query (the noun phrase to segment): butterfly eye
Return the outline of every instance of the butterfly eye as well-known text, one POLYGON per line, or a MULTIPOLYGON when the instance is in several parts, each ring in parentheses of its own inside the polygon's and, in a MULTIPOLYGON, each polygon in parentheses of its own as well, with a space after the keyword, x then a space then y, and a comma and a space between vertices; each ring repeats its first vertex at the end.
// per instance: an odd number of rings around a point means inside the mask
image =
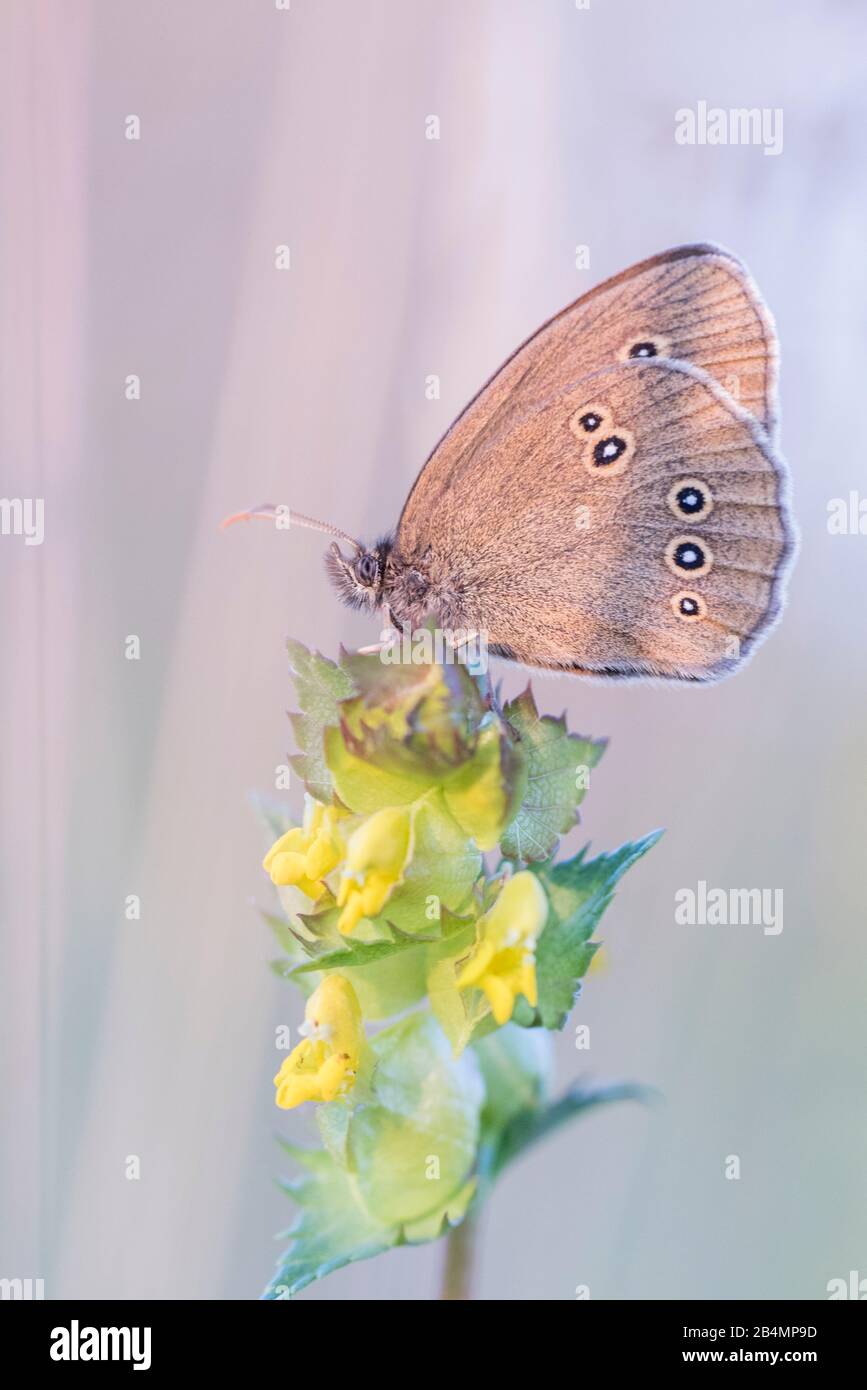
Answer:
POLYGON ((713 555, 706 542, 695 536, 687 535, 674 538, 667 547, 665 554, 666 562, 673 573, 689 573, 697 576, 707 573, 713 564, 713 555))
POLYGON ((704 599, 697 593, 690 591, 682 591, 674 596, 671 600, 671 605, 676 615, 688 621, 703 618, 707 611, 704 599))
POLYGON ((375 581, 377 573, 377 562, 371 554, 363 553, 356 565, 356 574, 361 583, 366 585, 370 585, 375 581))
POLYGON ((669 508, 676 517, 685 516, 698 520, 702 520, 709 515, 713 507, 713 497, 707 484, 695 478, 684 478, 676 482, 669 492, 667 500, 669 508))

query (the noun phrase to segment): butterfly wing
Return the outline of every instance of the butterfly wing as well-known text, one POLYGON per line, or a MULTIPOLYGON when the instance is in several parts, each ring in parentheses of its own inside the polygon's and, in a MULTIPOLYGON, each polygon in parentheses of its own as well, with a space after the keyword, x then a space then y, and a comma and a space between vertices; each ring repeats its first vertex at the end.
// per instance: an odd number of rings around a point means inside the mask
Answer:
POLYGON ((412 546, 418 513, 424 513, 429 487, 455 474, 528 409, 598 368, 638 355, 677 358, 702 368, 763 425, 773 440, 776 428, 777 343, 772 318, 747 270, 733 255, 709 244, 675 248, 638 264, 591 290, 544 325, 513 354, 463 411, 429 457, 404 508, 401 525, 406 541, 412 546))
POLYGON ((737 667, 776 616, 794 536, 787 508, 785 470, 762 426, 699 367, 660 358, 627 361, 606 367, 520 412, 512 401, 506 420, 449 472, 437 468, 423 486, 424 512, 414 494, 397 534, 398 551, 411 563, 415 554, 438 593, 453 591, 469 626, 484 630, 493 647, 529 665, 561 667, 599 675, 713 679, 737 667))

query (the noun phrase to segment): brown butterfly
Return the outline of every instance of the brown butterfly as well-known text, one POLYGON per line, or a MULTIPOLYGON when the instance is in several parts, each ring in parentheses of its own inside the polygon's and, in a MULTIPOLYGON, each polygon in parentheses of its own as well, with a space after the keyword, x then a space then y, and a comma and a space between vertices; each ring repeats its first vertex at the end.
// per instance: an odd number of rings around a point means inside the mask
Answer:
MULTIPOLYGON (((740 666, 780 613, 785 578, 795 546, 785 466, 776 449, 777 342, 773 322, 751 277, 737 258, 711 244, 668 250, 607 280, 551 319, 518 349, 472 400, 431 453, 408 498, 395 531, 369 548, 335 528, 291 512, 288 520, 336 535, 353 549, 348 557, 333 543, 325 561, 341 599, 357 609, 383 609, 391 622, 414 628, 431 618, 444 631, 483 634, 491 651, 522 663, 600 677, 649 677, 708 681, 740 666)), ((278 515, 270 504, 232 518, 278 515)))

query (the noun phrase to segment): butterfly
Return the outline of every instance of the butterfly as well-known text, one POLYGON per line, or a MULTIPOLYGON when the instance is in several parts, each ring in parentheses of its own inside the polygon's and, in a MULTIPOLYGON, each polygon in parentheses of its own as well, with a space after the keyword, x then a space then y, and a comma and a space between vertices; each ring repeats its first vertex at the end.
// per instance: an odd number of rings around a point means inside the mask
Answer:
MULTIPOLYGON (((383 611, 391 623, 414 629, 431 619, 446 632, 482 634, 491 652, 527 665, 599 677, 711 681, 738 669, 778 618, 795 545, 786 467, 777 450, 777 342, 773 321, 750 274, 734 256, 712 244, 678 247, 641 262, 592 289, 542 326, 491 377, 439 441, 417 477, 394 532, 368 547, 336 528, 291 511, 290 522, 326 531, 351 548, 348 556, 333 542, 325 563, 340 597, 353 608, 383 611)), ((265 505, 229 519, 275 515, 279 509, 265 505)))

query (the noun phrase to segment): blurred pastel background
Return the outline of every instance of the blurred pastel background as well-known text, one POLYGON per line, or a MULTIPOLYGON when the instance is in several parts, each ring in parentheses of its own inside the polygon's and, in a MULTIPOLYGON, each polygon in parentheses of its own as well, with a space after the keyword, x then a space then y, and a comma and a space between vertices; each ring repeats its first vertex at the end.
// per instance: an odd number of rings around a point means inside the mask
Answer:
MULTIPOLYGON (((282 1168, 273 1133, 314 1138, 312 1119, 274 1109, 275 1026, 300 1022, 299 997, 268 973, 273 946, 252 902, 270 903, 249 791, 269 789, 291 743, 285 635, 332 652, 376 638, 370 624, 335 605, 321 566, 322 538, 253 527, 220 534, 221 515, 272 498, 370 537, 392 524, 428 450, 478 385, 544 319, 603 277, 675 243, 712 238, 744 257, 776 314, 782 342, 783 446, 792 466, 802 545, 783 625, 738 678, 704 690, 587 685, 562 677, 536 680, 539 705, 610 741, 575 835, 605 849, 664 825, 665 839, 628 877, 603 927, 606 951, 558 1045, 559 1079, 639 1079, 660 1088, 662 1105, 600 1110, 512 1169, 488 1210, 479 1293, 490 1300, 599 1298, 824 1297, 828 1279, 867 1272, 867 1039, 864 863, 867 832, 867 645, 863 613, 867 536, 828 534, 828 501, 867 489, 864 460, 866 11, 852 0, 741 0, 699 6, 692 0, 390 0, 250 0, 5 0, 1 14, 0 428, 4 495, 45 497, 45 544, 0 539, 2 632, 3 1153, 0 1276, 44 1277, 47 1297, 257 1298, 293 1212, 271 1181, 282 1168), (676 145, 674 111, 698 103, 783 109, 784 150, 676 145), (784 890, 784 930, 676 925, 673 895, 697 884, 784 890), (576 1024, 590 1024, 591 1052, 574 1049, 576 1024), (125 919, 127 895, 141 895, 141 921, 125 919), (141 637, 141 660, 124 659, 127 635, 141 637), (740 1156, 741 1180, 724 1179, 726 1156, 740 1156), (277 245, 291 247, 291 270, 275 270, 277 245), (141 400, 124 398, 128 375, 141 377, 141 400), (428 115, 440 117, 440 140, 424 139, 428 115), (425 398, 430 373, 441 377, 441 399, 425 398), (141 1180, 124 1176, 130 1154, 141 1158, 141 1180), (124 138, 129 115, 140 117, 141 139, 124 138), (590 269, 576 269, 576 246, 589 246, 590 269)), ((435 1298, 441 1249, 424 1246, 343 1270, 302 1298, 435 1298)), ((526 676, 502 665, 508 693, 526 676)))

